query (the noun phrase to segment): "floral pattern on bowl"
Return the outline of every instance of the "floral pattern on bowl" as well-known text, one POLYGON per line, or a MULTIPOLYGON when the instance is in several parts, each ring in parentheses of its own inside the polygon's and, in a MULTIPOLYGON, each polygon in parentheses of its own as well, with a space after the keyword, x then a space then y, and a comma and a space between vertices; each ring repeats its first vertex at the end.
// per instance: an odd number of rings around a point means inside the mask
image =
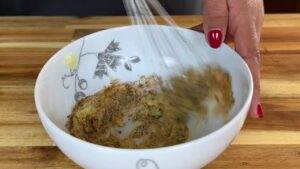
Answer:
POLYGON ((86 79, 79 76, 78 74, 80 67, 80 62, 81 58, 89 55, 92 56, 97 56, 98 62, 94 72, 94 78, 98 78, 101 79, 105 76, 109 77, 108 70, 110 69, 116 71, 117 68, 123 64, 127 71, 132 71, 132 65, 140 62, 141 61, 140 57, 136 56, 125 57, 117 54, 116 53, 121 50, 119 41, 112 40, 105 49, 104 51, 96 52, 88 52, 84 53, 82 52, 85 44, 85 39, 83 39, 80 51, 78 56, 72 53, 65 56, 64 63, 67 69, 68 69, 68 73, 65 73, 62 77, 62 84, 65 89, 69 89, 70 86, 66 84, 66 80, 70 78, 74 78, 74 98, 76 102, 77 102, 86 97, 86 95, 84 92, 88 87, 88 83, 86 79))
POLYGON ((136 169, 159 169, 159 167, 155 161, 150 159, 141 159, 137 161, 136 165, 136 169))

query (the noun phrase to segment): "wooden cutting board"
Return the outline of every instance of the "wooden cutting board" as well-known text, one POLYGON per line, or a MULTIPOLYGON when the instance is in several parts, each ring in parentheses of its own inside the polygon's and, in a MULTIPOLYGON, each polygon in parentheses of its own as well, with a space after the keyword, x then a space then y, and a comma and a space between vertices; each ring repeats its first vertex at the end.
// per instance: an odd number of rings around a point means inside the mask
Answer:
MULTIPOLYGON (((109 28, 128 24, 127 17, 88 17, 84 18, 68 17, 0 17, 0 168, 6 169, 17 168, 23 169, 42 168, 80 168, 67 158, 53 143, 46 134, 37 115, 33 98, 33 91, 35 80, 43 64, 58 50, 71 41, 90 33, 109 28)), ((283 169, 300 168, 300 14, 290 14, 286 15, 266 15, 262 36, 261 50, 262 56, 262 72, 261 87, 262 103, 266 114, 263 119, 254 119, 248 118, 241 132, 223 154, 205 168, 220 168, 224 169, 237 168, 254 168, 283 169)), ((191 27, 201 22, 201 16, 175 16, 176 23, 184 27, 191 27)))

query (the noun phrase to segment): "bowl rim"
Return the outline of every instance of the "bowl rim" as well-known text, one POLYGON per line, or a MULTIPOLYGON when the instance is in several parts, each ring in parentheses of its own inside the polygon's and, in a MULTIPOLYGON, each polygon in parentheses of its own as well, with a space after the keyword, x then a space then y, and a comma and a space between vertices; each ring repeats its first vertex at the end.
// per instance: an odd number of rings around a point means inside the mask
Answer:
MULTIPOLYGON (((112 31, 116 31, 121 29, 125 29, 129 28, 136 27, 136 25, 129 25, 127 26, 116 27, 108 29, 95 32, 91 34, 85 36, 69 43, 60 49, 53 55, 47 61, 42 68, 37 77, 34 89, 34 99, 38 114, 47 133, 49 134, 44 123, 45 123, 56 132, 63 136, 69 140, 75 142, 79 144, 84 144, 93 148, 98 149, 110 151, 127 152, 145 152, 152 151, 150 152, 159 151, 167 151, 181 149, 185 147, 189 147, 206 139, 212 138, 213 137, 226 128, 227 128, 242 115, 242 110, 246 108, 251 102, 253 94, 253 79, 251 71, 246 63, 239 54, 224 43, 222 45, 233 53, 234 57, 240 57, 241 60, 246 69, 246 73, 249 75, 247 79, 249 82, 249 91, 247 94, 247 98, 244 102, 238 113, 232 118, 223 125, 217 129, 199 138, 182 143, 170 146, 161 147, 155 148, 133 149, 127 148, 118 148, 105 146, 92 143, 75 137, 61 129, 53 122, 51 121, 45 113, 41 104, 39 94, 38 94, 41 78, 46 71, 48 66, 59 56, 58 53, 64 48, 71 45, 76 42, 81 40, 82 38, 94 35, 101 32, 112 31)), ((186 30, 195 32, 203 35, 203 33, 192 30, 186 28, 178 27, 178 29, 186 30)), ((157 26, 166 26, 164 25, 154 25, 157 26)), ((56 141, 50 136, 55 143, 56 141)))

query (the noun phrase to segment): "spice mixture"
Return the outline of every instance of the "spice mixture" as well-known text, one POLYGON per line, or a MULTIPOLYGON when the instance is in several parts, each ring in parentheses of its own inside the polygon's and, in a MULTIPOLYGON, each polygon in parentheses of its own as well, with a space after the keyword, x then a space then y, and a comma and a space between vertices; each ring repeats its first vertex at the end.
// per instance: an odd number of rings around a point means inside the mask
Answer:
POLYGON ((94 143, 106 146, 121 148, 150 148, 168 146, 186 142, 189 138, 189 130, 187 126, 187 119, 190 112, 196 113, 200 119, 207 114, 207 107, 202 103, 208 99, 213 99, 218 103, 214 111, 220 112, 225 118, 234 102, 231 86, 231 80, 229 74, 217 67, 208 67, 203 71, 199 72, 192 69, 185 71, 183 76, 178 76, 172 77, 169 81, 172 87, 170 88, 164 86, 160 77, 154 75, 146 77, 144 76, 135 82, 122 83, 116 80, 112 81, 111 84, 93 95, 81 100, 75 106, 71 114, 67 123, 67 127, 72 135, 78 138, 94 143))

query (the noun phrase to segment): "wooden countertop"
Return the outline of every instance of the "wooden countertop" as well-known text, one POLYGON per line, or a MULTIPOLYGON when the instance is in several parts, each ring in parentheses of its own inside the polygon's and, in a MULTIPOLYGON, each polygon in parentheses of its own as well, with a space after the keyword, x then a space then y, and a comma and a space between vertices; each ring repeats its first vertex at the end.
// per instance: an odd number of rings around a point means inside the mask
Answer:
MULTIPOLYGON (((33 91, 35 80, 43 64, 58 50, 69 42, 87 34, 100 30, 128 24, 128 20, 124 17, 88 17, 84 18, 68 17, 0 17, 0 168, 18 168, 22 169, 43 168, 80 168, 71 161, 54 145, 45 132, 38 117, 33 98, 33 91)), ((261 50, 262 56, 262 72, 261 87, 262 102, 266 114, 263 119, 254 119, 248 118, 242 130, 227 150, 219 157, 205 168, 273 168, 283 169, 300 168, 300 14, 291 14, 287 15, 266 15, 262 36, 261 50)), ((176 16, 175 19, 179 25, 186 27, 194 26, 202 20, 200 16, 176 16)))

